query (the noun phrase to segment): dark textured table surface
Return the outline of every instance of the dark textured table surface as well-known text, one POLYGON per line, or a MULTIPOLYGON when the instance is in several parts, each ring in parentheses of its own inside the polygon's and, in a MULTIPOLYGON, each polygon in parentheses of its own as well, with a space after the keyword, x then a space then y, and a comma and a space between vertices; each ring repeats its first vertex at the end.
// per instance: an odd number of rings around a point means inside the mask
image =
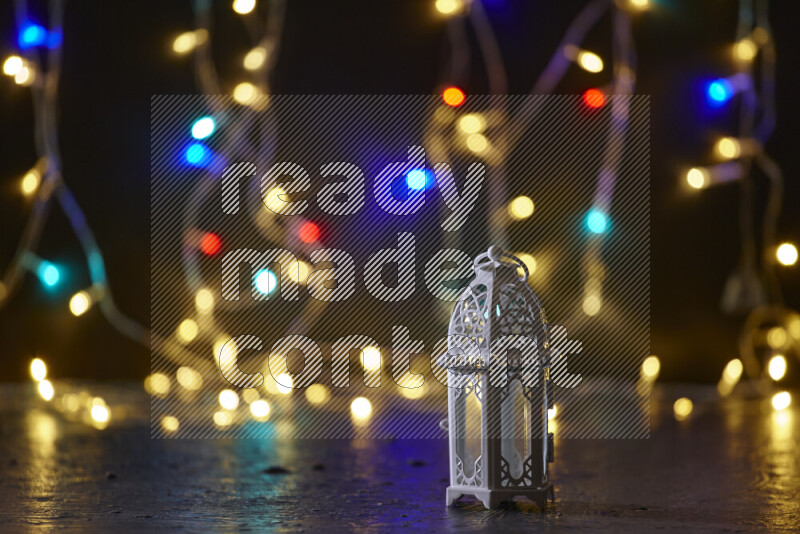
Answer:
MULTIPOLYGON (((794 407, 780 414, 772 413, 763 401, 739 399, 698 403, 691 419, 679 422, 672 417, 671 403, 679 390, 661 388, 653 402, 652 435, 648 440, 557 440, 553 476, 557 498, 542 515, 534 505, 522 502, 492 512, 469 502, 448 509, 444 505, 448 461, 446 440, 364 441, 150 440, 148 399, 138 384, 116 387, 125 411, 131 415, 101 431, 78 422, 68 421, 35 396, 32 384, 0 385, 2 436, 0 443, 0 530, 18 531, 36 528, 86 531, 180 529, 188 530, 375 531, 413 527, 441 531, 496 529, 527 531, 544 529, 626 531, 674 530, 691 531, 800 530, 800 412, 794 407)), ((106 397, 113 406, 113 389, 106 397)))

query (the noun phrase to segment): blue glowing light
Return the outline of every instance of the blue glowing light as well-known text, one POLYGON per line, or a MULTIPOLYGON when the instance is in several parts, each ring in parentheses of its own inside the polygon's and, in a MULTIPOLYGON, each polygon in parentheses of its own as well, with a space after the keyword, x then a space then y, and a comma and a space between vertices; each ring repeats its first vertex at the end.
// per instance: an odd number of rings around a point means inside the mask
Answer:
POLYGON ((255 284, 258 291, 263 294, 270 294, 275 290, 277 283, 275 275, 269 269, 262 269, 255 275, 255 284))
POLYGON ((203 117, 194 122, 191 131, 192 136, 196 139, 204 139, 210 136, 214 132, 215 128, 215 121, 210 117, 203 117))
POLYGON ((60 27, 56 29, 48 32, 45 44, 48 49, 54 49, 60 47, 62 43, 63 39, 63 33, 60 27))
POLYGON ((43 284, 49 287, 54 287, 58 282, 60 278, 60 273, 57 267, 51 263, 43 260, 37 268, 37 274, 43 284))
POLYGON ((423 169, 415 169, 410 171, 406 175, 406 183, 409 188, 416 191, 428 189, 433 182, 431 174, 423 169))
POLYGON ((597 209, 591 209, 587 215, 586 222, 587 227, 592 233, 599 234, 605 233, 608 229, 609 225, 608 215, 597 209))
POLYGON ((724 79, 719 79, 710 83, 707 87, 707 92, 709 103, 713 106, 719 106, 725 103, 733 96, 734 88, 728 80, 724 79))
POLYGON ((185 155, 186 161, 190 164, 196 166, 203 166, 208 162, 209 156, 209 151, 206 146, 201 143, 192 143, 187 149, 185 155))
POLYGON ((21 49, 27 49, 44 44, 47 37, 47 31, 40 25, 28 22, 21 26, 18 36, 18 44, 21 49))

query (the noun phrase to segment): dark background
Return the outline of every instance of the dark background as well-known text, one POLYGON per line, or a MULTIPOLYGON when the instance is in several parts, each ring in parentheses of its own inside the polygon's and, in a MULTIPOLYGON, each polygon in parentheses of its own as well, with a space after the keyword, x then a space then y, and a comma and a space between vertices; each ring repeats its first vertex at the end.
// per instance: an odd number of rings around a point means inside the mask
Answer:
MULTIPOLYGON (((707 80, 734 72, 729 50, 735 36, 737 3, 729 0, 659 0, 652 10, 636 16, 634 30, 639 58, 637 93, 651 95, 652 257, 652 352, 662 357, 662 380, 716 381, 725 362, 736 355, 736 337, 743 318, 723 316, 718 307, 722 288, 738 259, 737 186, 722 187, 690 195, 681 184, 686 167, 710 163, 714 140, 735 131, 736 107, 728 106, 712 112, 705 106, 702 91, 707 80)), ((151 94, 195 94, 192 60, 171 53, 172 38, 193 26, 190 1, 106 2, 70 1, 65 14, 60 119, 64 178, 73 189, 104 252, 112 291, 121 310, 147 324, 149 312, 149 138, 151 94)), ((272 81, 272 92, 292 94, 358 93, 429 94, 437 91, 447 48, 443 18, 435 16, 431 0, 329 2, 292 0, 288 7, 280 55, 272 81)), ((149 351, 115 332, 97 312, 75 319, 66 306, 70 295, 89 284, 80 248, 58 209, 52 212, 39 253, 64 267, 65 283, 46 291, 32 275, 0 314, 0 353, 5 361, 0 380, 23 380, 32 355, 45 354, 53 376, 109 379, 145 377, 150 367, 149 351)), ((511 93, 527 93, 585 1, 484 0, 505 57, 511 93)), ((797 141, 799 132, 797 18, 800 10, 796 1, 773 1, 771 18, 777 50, 777 129, 767 148, 784 170, 786 185, 778 239, 797 241, 800 229, 797 141)), ((35 162, 30 91, 4 76, 0 83, 0 192, 0 267, 5 268, 14 251, 30 206, 18 192, 19 178, 35 162)), ((215 51, 226 92, 244 78, 239 61, 250 46, 244 28, 227 1, 216 2, 215 51)), ((607 71, 598 77, 573 68, 556 91, 572 95, 608 82, 607 71)), ((0 9, 0 51, 4 57, 17 52, 12 2, 4 2, 0 9)), ((800 270, 777 269, 787 306, 800 307, 800 270)), ((610 57, 610 31, 607 17, 588 37, 585 47, 610 57)), ((472 95, 489 91, 477 52, 471 76, 463 88, 472 95)), ((43 2, 31 2, 35 20, 46 23, 43 2)), ((759 176, 759 211, 763 205, 765 180, 759 176)))

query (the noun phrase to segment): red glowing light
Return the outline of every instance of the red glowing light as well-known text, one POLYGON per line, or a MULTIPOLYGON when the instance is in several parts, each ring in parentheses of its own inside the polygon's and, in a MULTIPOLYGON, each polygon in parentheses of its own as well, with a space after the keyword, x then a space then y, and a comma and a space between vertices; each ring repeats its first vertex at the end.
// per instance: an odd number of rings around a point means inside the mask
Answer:
POLYGON ((457 107, 461 105, 465 100, 465 96, 464 92, 460 89, 456 87, 448 87, 443 91, 442 96, 444 102, 449 106, 453 107, 457 107))
POLYGON ((584 101, 586 105, 592 108, 598 108, 602 107, 605 103, 605 95, 600 91, 596 89, 588 89, 584 94, 584 101))
POLYGON ((300 226, 298 233, 300 240, 306 243, 312 243, 316 242, 319 238, 320 232, 319 227, 315 223, 311 222, 305 222, 300 226))
POLYGON ((203 254, 210 256, 217 254, 221 250, 222 244, 222 240, 215 234, 210 232, 206 232, 203 236, 200 243, 200 249, 203 254))

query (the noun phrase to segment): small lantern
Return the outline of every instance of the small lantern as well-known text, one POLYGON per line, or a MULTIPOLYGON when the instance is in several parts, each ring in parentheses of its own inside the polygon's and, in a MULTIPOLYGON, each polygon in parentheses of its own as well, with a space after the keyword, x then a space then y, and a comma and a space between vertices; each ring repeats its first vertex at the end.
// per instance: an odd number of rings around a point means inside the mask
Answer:
POLYGON ((552 388, 549 376, 549 343, 547 321, 539 300, 526 283, 529 273, 521 260, 494 246, 474 260, 475 277, 456 303, 450 323, 447 352, 439 359, 440 365, 448 370, 448 419, 441 424, 449 433, 450 461, 450 485, 445 493, 448 506, 463 495, 474 495, 488 508, 494 508, 516 496, 525 496, 533 500, 543 511, 548 497, 554 500, 554 490, 548 479, 548 464, 553 460, 553 435, 548 432, 548 409, 552 407, 552 388))

